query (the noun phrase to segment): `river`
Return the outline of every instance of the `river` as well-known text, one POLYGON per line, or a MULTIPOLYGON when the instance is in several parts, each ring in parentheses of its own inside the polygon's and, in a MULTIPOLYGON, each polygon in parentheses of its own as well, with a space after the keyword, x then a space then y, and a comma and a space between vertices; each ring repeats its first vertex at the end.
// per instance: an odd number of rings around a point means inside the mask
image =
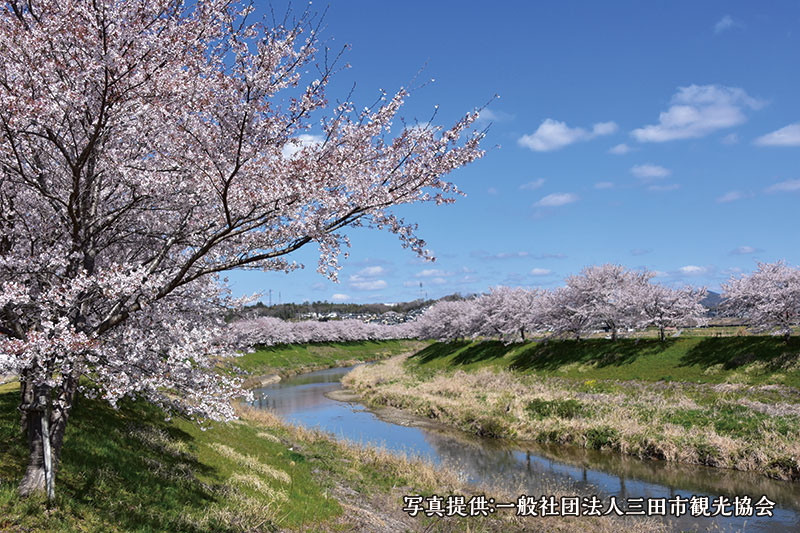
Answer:
POLYGON ((272 410, 289 422, 326 431, 341 439, 384 447, 388 450, 426 457, 459 472, 470 483, 490 483, 502 486, 518 494, 541 497, 555 492, 585 496, 596 495, 603 499, 606 509, 612 495, 619 501, 632 498, 720 497, 750 496, 754 505, 764 495, 775 504, 772 517, 693 517, 688 515, 668 518, 672 531, 708 530, 759 532, 800 531, 800 483, 774 480, 759 475, 699 466, 673 465, 658 461, 644 461, 611 452, 603 452, 567 446, 543 445, 527 442, 514 442, 475 437, 393 409, 369 410, 342 391, 340 380, 353 367, 329 369, 293 377, 272 385, 254 390, 254 406, 272 410))

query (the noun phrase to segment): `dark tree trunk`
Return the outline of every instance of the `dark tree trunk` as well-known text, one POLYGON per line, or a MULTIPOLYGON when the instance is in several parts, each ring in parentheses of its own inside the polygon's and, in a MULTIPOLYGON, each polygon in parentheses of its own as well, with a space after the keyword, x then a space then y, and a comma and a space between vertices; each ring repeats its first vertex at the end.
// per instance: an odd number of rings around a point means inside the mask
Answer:
POLYGON ((46 488, 45 455, 44 450, 43 417, 47 415, 45 407, 49 402, 50 391, 48 387, 39 386, 34 389, 28 384, 23 401, 28 403, 23 403, 20 408, 24 414, 25 432, 28 441, 29 455, 28 466, 19 487, 19 491, 22 496, 28 496, 38 492, 45 492, 46 488), (45 403, 40 403, 40 398, 45 398, 45 403))
POLYGON ((47 493, 47 464, 49 463, 51 485, 55 484, 55 475, 57 471, 67 422, 74 400, 78 380, 70 375, 57 390, 56 399, 48 386, 39 386, 34 389, 29 380, 26 384, 20 408, 23 414, 24 432, 28 440, 29 454, 28 466, 19 486, 19 493, 23 496, 28 496, 38 492, 47 493), (45 455, 49 451, 49 460, 45 455))
POLYGON ((618 337, 617 329, 618 328, 614 327, 612 329, 611 339, 612 341, 616 341, 618 337))
POLYGON ((660 339, 663 343, 665 340, 665 329, 662 325, 659 329, 660 339))
POLYGON ((21 396, 19 409, 21 414, 20 421, 20 427, 22 435, 27 435, 28 431, 28 411, 34 404, 34 393, 32 380, 27 369, 20 372, 20 390, 21 396))
POLYGON ((525 332, 524 328, 520 328, 520 333, 522 342, 525 342, 525 332))
POLYGON ((788 329, 788 327, 784 335, 784 339, 787 344, 791 343, 790 342, 791 334, 791 329, 788 329))

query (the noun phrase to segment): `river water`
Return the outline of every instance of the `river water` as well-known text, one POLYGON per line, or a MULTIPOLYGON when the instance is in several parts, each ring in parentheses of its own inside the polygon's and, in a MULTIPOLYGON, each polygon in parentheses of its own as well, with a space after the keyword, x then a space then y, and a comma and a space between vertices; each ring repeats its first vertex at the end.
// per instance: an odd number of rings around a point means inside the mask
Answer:
MULTIPOLYGON (((620 503, 630 498, 667 498, 701 496, 720 497, 750 496, 754 505, 764 495, 776 504, 771 517, 693 517, 688 515, 667 518, 675 531, 698 530, 762 532, 800 532, 800 483, 776 481, 759 475, 699 466, 673 465, 658 461, 644 461, 615 454, 572 447, 479 438, 391 409, 371 411, 355 401, 339 401, 329 396, 343 397, 340 379, 353 367, 330 369, 297 376, 254 391, 254 406, 272 410, 290 422, 312 428, 316 427, 350 441, 380 446, 393 451, 422 456, 460 472, 469 483, 491 483, 505 487, 517 494, 541 497, 556 492, 562 495, 599 496, 608 509, 609 498, 615 496, 620 503)), ((547 520, 530 516, 529 520, 547 520)))

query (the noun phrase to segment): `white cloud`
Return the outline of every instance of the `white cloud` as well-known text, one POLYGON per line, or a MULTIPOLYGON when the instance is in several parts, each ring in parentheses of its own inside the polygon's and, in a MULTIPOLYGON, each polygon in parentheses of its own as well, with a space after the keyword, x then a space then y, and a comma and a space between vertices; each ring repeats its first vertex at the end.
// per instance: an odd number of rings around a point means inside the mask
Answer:
POLYGON ((578 196, 572 193, 553 193, 542 198, 533 205, 537 207, 556 207, 566 205, 574 202, 578 200, 578 196))
POLYGON ((699 275, 704 273, 708 270, 704 267, 695 265, 685 265, 687 266, 680 267, 679 270, 682 274, 689 275, 699 275))
POLYGON ((630 171, 636 177, 646 182, 667 177, 671 174, 670 170, 662 166, 651 164, 642 164, 633 166, 630 171))
POLYGON ((319 135, 307 134, 302 134, 289 140, 282 148, 282 156, 288 159, 292 158, 298 152, 303 148, 313 146, 320 144, 324 141, 324 137, 319 135))
POLYGON ((609 189, 614 187, 614 183, 612 182, 604 181, 602 182, 598 182, 594 184, 594 188, 597 189, 609 189))
POLYGON ((766 105, 763 101, 750 97, 743 89, 714 85, 697 86, 692 85, 687 87, 679 87, 677 92, 671 99, 671 105, 668 110, 660 113, 658 124, 645 126, 631 131, 632 136, 639 142, 662 142, 680 139, 699 138, 718 130, 732 127, 743 123, 747 120, 743 109, 758 109, 766 105))
POLYGON ((614 145, 608 152, 615 155, 623 155, 628 153, 631 151, 631 147, 624 143, 614 145))
POLYGON ((606 122, 593 124, 592 137, 597 136, 602 136, 609 135, 615 133, 618 129, 618 125, 612 121, 606 122))
POLYGON ((379 276, 386 273, 386 269, 380 266, 371 266, 363 269, 358 272, 357 276, 372 277, 379 276))
POLYGON ((716 199, 716 203, 727 203, 735 201, 740 199, 745 198, 745 194, 739 191, 733 190, 726 193, 716 199))
POLYGON ((379 279, 370 279, 373 277, 386 271, 381 267, 377 266, 375 267, 368 267, 362 270, 357 274, 351 275, 349 278, 350 286, 355 289, 360 290, 377 290, 387 287, 386 281, 379 279))
POLYGON ((777 183, 767 188, 766 191, 770 193, 777 192, 795 192, 800 191, 800 179, 796 179, 792 180, 789 180, 777 183))
POLYGON ((332 301, 337 302, 343 302, 349 300, 350 300, 350 296, 346 294, 340 293, 336 293, 332 295, 332 301))
POLYGON ((759 250, 751 246, 740 246, 730 252, 733 255, 746 255, 755 253, 759 250))
POLYGON ((719 34, 727 30, 737 27, 741 27, 743 25, 741 23, 737 22, 729 15, 724 15, 714 26, 714 30, 715 34, 719 34))
POLYGON ((505 112, 499 111, 493 111, 489 109, 484 109, 479 112, 477 122, 500 122, 513 120, 514 115, 505 112))
POLYGON ((417 273, 414 277, 421 278, 427 278, 447 276, 451 275, 451 273, 438 269, 426 269, 417 273))
POLYGON ((520 145, 535 151, 550 151, 559 149, 576 142, 589 140, 598 136, 613 134, 618 128, 614 121, 594 124, 591 131, 580 127, 572 128, 568 127, 565 122, 546 118, 534 133, 522 136, 518 141, 520 145))
POLYGON ((356 289, 361 290, 377 290, 385 288, 388 286, 387 282, 381 279, 375 280, 353 281, 351 276, 351 286, 356 289))
POLYGON ((471 252, 471 256, 476 258, 485 260, 488 259, 499 259, 522 258, 527 257, 531 254, 526 251, 510 252, 512 253, 503 252, 492 254, 486 251, 482 250, 478 250, 471 252))
POLYGON ((759 146, 800 146, 800 123, 794 123, 757 138, 753 143, 759 146))
POLYGON ((648 190, 655 192, 667 192, 676 190, 680 188, 680 184, 672 183, 674 184, 656 185, 652 185, 648 187, 648 190))
POLYGON ((520 186, 520 189, 525 190, 535 190, 539 188, 544 184, 546 180, 544 178, 540 178, 524 184, 520 186))
POLYGON ((447 283, 447 279, 440 277, 435 277, 437 278, 432 278, 428 280, 429 285, 430 284, 437 285, 441 285, 447 283))
POLYGON ((553 270, 541 268, 534 268, 530 271, 530 275, 535 276, 546 276, 551 274, 553 270))

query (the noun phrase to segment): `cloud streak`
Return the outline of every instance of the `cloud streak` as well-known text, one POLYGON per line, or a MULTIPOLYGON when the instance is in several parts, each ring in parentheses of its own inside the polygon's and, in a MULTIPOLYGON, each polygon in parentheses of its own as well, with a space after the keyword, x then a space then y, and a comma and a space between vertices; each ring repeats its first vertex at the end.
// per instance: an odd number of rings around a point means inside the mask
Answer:
POLYGON ((755 145, 760 146, 800 146, 800 123, 794 123, 757 138, 754 142, 755 145))
POLYGON ((645 182, 651 181, 664 178, 670 175, 671 171, 663 166, 651 164, 634 165, 629 171, 637 178, 645 182))
POLYGON ((578 195, 571 193, 554 193, 543 197, 533 205, 536 207, 559 207, 578 201, 578 195))
POLYGON ((610 135, 616 132, 618 128, 617 124, 612 121, 594 124, 591 130, 579 127, 571 128, 564 122, 548 118, 543 121, 535 132, 521 137, 517 142, 522 146, 538 152, 543 152, 557 150, 580 141, 587 141, 600 136, 610 135))

